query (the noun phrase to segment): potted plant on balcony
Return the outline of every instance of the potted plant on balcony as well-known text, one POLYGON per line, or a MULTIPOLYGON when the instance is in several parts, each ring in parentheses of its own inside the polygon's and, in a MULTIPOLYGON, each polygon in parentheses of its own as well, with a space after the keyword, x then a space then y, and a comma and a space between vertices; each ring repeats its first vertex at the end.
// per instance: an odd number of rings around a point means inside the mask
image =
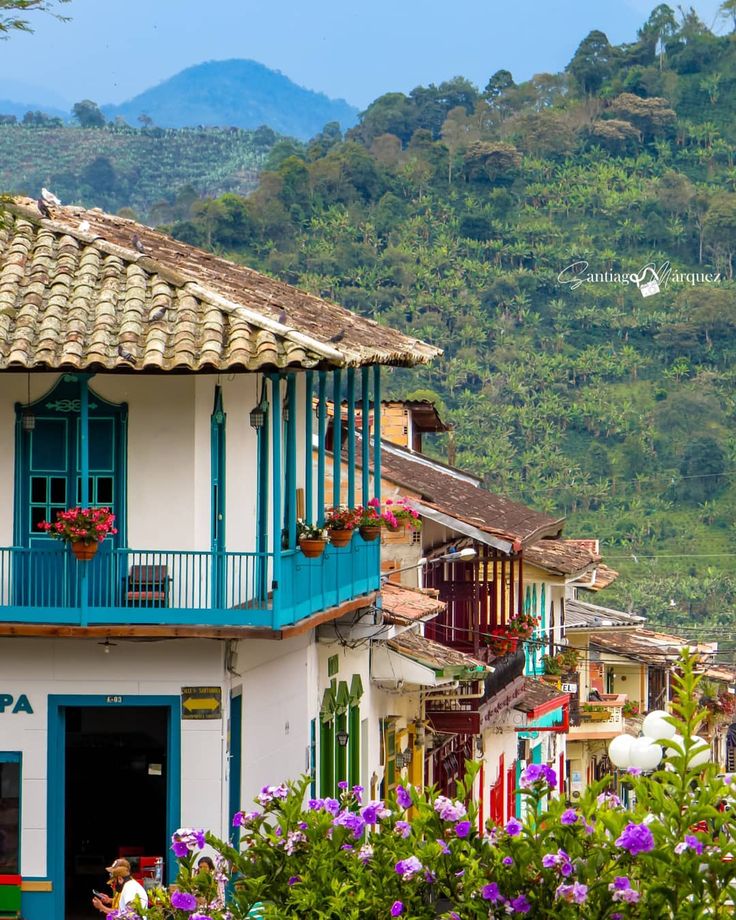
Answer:
POLYGON ((60 539, 69 544, 76 558, 81 561, 90 561, 96 553, 99 545, 110 534, 115 535, 118 530, 114 527, 115 517, 107 507, 97 508, 82 508, 77 507, 65 511, 59 512, 54 522, 42 521, 37 526, 55 539, 60 539))
POLYGON ((337 547, 345 547, 351 542, 356 526, 357 517, 355 509, 344 506, 338 506, 327 509, 325 520, 325 528, 328 532, 331 544, 337 547))
POLYGON ((323 554, 327 540, 327 533, 325 529, 314 524, 308 523, 302 519, 297 519, 296 526, 297 540, 300 549, 304 556, 308 558, 317 558, 323 554))
POLYGON ((375 541, 380 535, 382 522, 382 517, 379 511, 380 507, 380 503, 378 499, 374 498, 368 502, 366 506, 360 506, 356 511, 356 522, 362 538, 367 541, 375 541))
POLYGON ((640 715, 640 704, 635 701, 628 701, 622 705, 622 715, 629 718, 640 715))
POLYGON ((517 650, 519 640, 525 640, 530 638, 539 621, 537 618, 527 613, 520 613, 510 618, 506 624, 492 628, 487 641, 493 652, 497 655, 502 656, 512 653, 517 650))
POLYGON ((386 499, 385 504, 386 508, 381 517, 388 531, 393 532, 398 532, 404 529, 407 523, 412 530, 417 530, 421 529, 422 523, 418 512, 409 505, 408 499, 402 496, 395 501, 391 499, 386 499))
POLYGON ((585 721, 608 721, 610 718, 610 712, 608 708, 585 703, 580 709, 580 717, 585 721))

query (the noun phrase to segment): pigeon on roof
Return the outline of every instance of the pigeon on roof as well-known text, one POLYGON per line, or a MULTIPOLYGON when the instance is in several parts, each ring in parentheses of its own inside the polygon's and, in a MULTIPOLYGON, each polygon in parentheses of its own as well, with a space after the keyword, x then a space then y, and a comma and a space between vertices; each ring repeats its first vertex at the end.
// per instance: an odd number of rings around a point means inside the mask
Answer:
POLYGON ((46 203, 43 198, 39 198, 37 201, 38 210, 43 218, 50 219, 52 215, 46 203))
POLYGON ((41 192, 41 197, 47 205, 52 205, 57 207, 61 207, 61 200, 54 194, 47 189, 42 187, 41 192))

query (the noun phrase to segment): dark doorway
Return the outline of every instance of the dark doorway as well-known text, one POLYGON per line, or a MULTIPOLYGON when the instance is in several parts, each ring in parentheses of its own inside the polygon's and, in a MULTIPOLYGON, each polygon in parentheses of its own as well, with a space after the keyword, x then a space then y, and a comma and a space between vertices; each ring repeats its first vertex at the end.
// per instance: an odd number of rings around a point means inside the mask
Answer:
POLYGON ((115 857, 166 856, 168 847, 166 813, 167 791, 167 735, 169 711, 166 707, 72 707, 65 709, 65 846, 66 920, 88 919, 95 911, 91 905, 92 889, 107 891, 105 869, 115 857))

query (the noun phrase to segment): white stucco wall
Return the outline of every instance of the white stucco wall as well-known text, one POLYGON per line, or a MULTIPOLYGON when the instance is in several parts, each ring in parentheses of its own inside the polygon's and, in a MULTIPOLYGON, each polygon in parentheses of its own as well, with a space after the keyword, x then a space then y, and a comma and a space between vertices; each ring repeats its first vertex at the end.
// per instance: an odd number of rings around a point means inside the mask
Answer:
MULTIPOLYGON (((135 695, 180 695, 182 686, 223 686, 223 706, 227 705, 228 692, 223 669, 223 642, 201 640, 174 640, 152 643, 116 639, 108 655, 96 640, 15 639, 0 639, 0 692, 16 696, 25 692, 33 708, 33 714, 0 712, 0 750, 22 752, 22 813, 21 872, 23 876, 44 877, 46 873, 48 695, 120 695, 133 705, 135 695)), ((225 829, 223 809, 224 743, 223 720, 181 721, 181 824, 207 827, 221 834, 225 829)))

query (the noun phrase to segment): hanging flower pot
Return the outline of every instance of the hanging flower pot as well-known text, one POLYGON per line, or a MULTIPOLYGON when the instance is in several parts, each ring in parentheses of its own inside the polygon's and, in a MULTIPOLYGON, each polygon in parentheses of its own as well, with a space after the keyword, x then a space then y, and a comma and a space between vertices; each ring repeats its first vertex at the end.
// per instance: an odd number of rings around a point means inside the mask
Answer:
POLYGON ((401 531, 404 529, 404 525, 399 523, 391 523, 387 521, 385 525, 387 530, 392 533, 396 533, 401 531))
POLYGON ((366 524, 360 526, 359 530, 362 538, 367 541, 371 542, 376 540, 380 535, 381 529, 380 525, 366 524))
POLYGON ((302 538, 299 543, 299 547, 304 556, 308 558, 316 558, 322 555, 326 545, 326 541, 323 539, 314 539, 302 538))
POLYGON ((330 540, 331 544, 337 547, 346 547, 351 541, 354 533, 354 529, 334 530, 330 530, 330 540))
POLYGON ((82 561, 90 561, 95 555, 98 549, 99 543, 95 541, 79 541, 70 541, 71 548, 77 560, 82 561))

